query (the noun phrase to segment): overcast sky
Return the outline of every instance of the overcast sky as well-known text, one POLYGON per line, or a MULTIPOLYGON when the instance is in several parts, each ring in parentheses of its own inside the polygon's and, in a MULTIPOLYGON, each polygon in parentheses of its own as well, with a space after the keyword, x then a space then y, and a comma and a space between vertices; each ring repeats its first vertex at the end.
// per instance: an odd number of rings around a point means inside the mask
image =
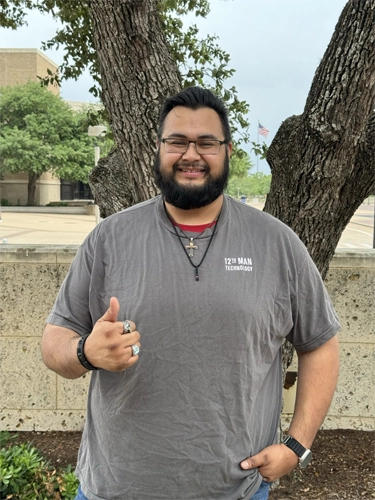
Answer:
MULTIPOLYGON (((270 131, 265 143, 270 144, 282 121, 292 115, 301 113, 316 69, 326 49, 346 0, 211 0, 211 12, 205 20, 192 19, 200 28, 202 35, 215 34, 219 36, 219 44, 231 57, 230 67, 237 70, 227 86, 236 86, 240 100, 246 100, 250 105, 251 140, 257 141, 258 121, 270 131)), ((0 48, 41 48, 41 42, 53 37, 57 25, 52 18, 32 12, 28 18, 28 26, 15 31, 0 28, 0 48)), ((93 97, 87 92, 93 83, 87 73, 77 81, 62 82, 61 96, 68 100, 94 102, 93 97)), ((46 55, 56 63, 61 65, 63 50, 46 50, 46 55)), ((266 161, 258 161, 251 155, 254 165, 253 172, 258 170, 269 174, 269 168, 266 161)))

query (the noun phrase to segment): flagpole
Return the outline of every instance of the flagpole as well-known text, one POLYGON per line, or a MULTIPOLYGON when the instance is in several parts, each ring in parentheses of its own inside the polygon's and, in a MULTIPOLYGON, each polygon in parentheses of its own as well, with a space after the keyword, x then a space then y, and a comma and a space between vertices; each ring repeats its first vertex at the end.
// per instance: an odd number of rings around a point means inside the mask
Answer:
MULTIPOLYGON (((257 133, 257 144, 259 144, 259 120, 258 118, 257 133)), ((257 174, 259 170, 259 154, 257 154, 257 174)))

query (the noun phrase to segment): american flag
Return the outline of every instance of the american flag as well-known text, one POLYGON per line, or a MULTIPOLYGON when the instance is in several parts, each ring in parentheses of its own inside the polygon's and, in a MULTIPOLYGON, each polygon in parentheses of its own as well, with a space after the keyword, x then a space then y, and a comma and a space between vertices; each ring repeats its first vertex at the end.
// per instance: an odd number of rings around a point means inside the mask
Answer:
POLYGON ((269 131, 269 130, 258 122, 258 133, 263 136, 267 138, 269 131))

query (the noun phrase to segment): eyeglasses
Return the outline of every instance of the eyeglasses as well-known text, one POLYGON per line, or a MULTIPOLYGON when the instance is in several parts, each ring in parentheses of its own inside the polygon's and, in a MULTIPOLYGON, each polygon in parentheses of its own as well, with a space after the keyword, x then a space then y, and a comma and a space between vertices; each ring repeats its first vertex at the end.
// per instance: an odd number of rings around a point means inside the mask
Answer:
POLYGON ((193 143, 197 153, 201 155, 213 155, 218 154, 221 146, 222 145, 227 143, 227 141, 214 140, 210 139, 199 139, 195 141, 190 141, 186 139, 174 138, 162 138, 161 140, 164 144, 166 152, 170 153, 174 153, 183 154, 188 150, 190 143, 193 143))

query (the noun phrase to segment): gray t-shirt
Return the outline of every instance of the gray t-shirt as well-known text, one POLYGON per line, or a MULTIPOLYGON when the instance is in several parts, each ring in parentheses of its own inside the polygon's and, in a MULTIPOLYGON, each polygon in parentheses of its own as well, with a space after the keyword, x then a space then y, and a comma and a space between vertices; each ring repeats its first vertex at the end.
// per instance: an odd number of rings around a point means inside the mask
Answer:
MULTIPOLYGON (((164 210, 160 196, 103 220, 86 239, 79 250, 47 322, 72 329, 81 335, 91 333, 94 323, 108 310, 110 297, 117 296, 121 306, 119 320, 131 319, 135 322, 140 333, 142 347, 138 363, 123 372, 114 373, 103 370, 93 372, 89 389, 87 415, 79 456, 77 471, 83 491, 90 500, 227 500, 248 499, 259 487, 261 478, 257 470, 243 471, 238 464, 276 441, 281 405, 282 378, 281 371, 281 346, 286 337, 300 352, 313 350, 333 337, 340 326, 318 271, 301 242, 289 228, 271 216, 225 196, 222 212, 212 243, 199 270, 199 282, 164 210)), ((198 265, 207 246, 212 229, 208 229, 196 242, 198 247, 192 260, 198 265)))

